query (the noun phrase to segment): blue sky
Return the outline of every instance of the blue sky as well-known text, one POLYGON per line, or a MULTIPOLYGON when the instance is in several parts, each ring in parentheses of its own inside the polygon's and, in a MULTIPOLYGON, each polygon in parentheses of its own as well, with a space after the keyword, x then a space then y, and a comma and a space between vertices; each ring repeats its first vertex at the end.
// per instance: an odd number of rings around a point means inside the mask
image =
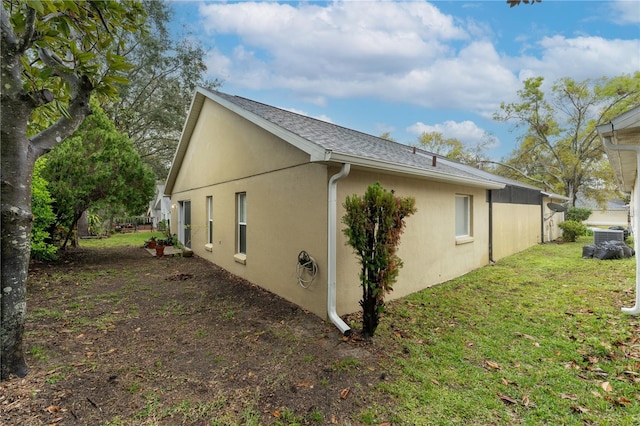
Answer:
POLYGON ((472 146, 490 134, 495 142, 487 154, 495 160, 508 155, 517 145, 518 130, 508 123, 495 122, 492 118, 502 102, 515 102, 523 80, 529 77, 543 76, 548 87, 559 78, 568 77, 581 81, 590 78, 611 77, 640 71, 640 3, 636 0, 612 1, 546 1, 510 8, 505 1, 362 1, 196 1, 172 0, 175 34, 196 38, 207 50, 208 77, 222 80, 221 91, 241 96, 375 135, 387 132, 398 142, 415 144, 422 131, 436 131, 472 146))

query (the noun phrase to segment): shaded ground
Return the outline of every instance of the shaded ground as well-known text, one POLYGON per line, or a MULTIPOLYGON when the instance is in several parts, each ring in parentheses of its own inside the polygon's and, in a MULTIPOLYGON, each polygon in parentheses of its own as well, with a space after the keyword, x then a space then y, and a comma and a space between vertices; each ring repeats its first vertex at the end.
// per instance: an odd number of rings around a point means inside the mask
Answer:
POLYGON ((114 424, 363 424, 362 411, 381 403, 375 385, 385 380, 384 359, 369 345, 356 337, 345 341, 334 326, 269 293, 247 283, 199 258, 166 257, 158 260, 141 248, 78 249, 56 264, 33 264, 30 272, 26 348, 31 372, 25 379, 15 378, 0 385, 0 423, 4 425, 77 424, 85 425, 114 424))

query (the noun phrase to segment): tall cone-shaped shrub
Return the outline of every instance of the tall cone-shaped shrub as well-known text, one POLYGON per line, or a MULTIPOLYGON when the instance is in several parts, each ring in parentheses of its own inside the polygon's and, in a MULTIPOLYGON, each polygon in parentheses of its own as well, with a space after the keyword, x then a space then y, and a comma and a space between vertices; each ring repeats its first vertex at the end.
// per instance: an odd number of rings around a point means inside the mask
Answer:
POLYGON ((369 186, 363 198, 357 195, 347 197, 343 205, 346 211, 341 221, 347 226, 343 229, 348 244, 353 248, 361 266, 360 279, 363 292, 360 304, 363 309, 363 336, 372 337, 379 323, 379 319, 384 307, 384 296, 392 290, 402 264, 401 260, 396 254, 402 233, 405 227, 405 218, 416 212, 414 197, 396 197, 392 191, 387 191, 377 182, 369 186))

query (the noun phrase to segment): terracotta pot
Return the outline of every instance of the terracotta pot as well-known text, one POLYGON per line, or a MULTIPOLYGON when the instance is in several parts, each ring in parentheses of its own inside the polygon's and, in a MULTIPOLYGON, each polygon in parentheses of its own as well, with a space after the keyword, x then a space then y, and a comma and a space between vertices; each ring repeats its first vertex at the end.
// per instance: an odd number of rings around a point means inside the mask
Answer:
POLYGON ((150 240, 152 241, 148 241, 147 246, 150 249, 155 249, 156 247, 156 241, 154 240, 150 240))
POLYGON ((163 245, 156 245, 155 249, 156 251, 156 255, 157 257, 161 257, 165 255, 164 254, 165 246, 163 245))

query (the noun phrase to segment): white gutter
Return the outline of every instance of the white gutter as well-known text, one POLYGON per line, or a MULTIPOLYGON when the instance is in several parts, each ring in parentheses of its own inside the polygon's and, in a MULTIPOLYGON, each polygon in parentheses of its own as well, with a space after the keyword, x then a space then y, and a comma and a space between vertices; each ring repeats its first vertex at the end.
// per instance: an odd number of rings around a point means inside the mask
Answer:
MULTIPOLYGON (((636 181, 633 190, 633 202, 634 206, 633 225, 634 248, 636 260, 636 293, 635 306, 631 308, 621 308, 622 311, 631 315, 636 315, 640 314, 640 253, 638 252, 640 245, 640 180, 636 174, 636 181)), ((603 136, 602 139, 605 148, 614 151, 634 151, 636 155, 636 167, 637 173, 640 172, 640 146, 634 145, 615 145, 610 141, 610 137, 603 136)), ((612 134, 614 129, 612 123, 612 134)))
POLYGON ((327 313, 330 320, 341 332, 345 336, 351 335, 351 329, 338 315, 336 311, 336 249, 337 215, 337 182, 350 174, 350 163, 343 163, 341 171, 331 177, 328 184, 328 262, 327 273, 328 277, 327 290, 327 313))

